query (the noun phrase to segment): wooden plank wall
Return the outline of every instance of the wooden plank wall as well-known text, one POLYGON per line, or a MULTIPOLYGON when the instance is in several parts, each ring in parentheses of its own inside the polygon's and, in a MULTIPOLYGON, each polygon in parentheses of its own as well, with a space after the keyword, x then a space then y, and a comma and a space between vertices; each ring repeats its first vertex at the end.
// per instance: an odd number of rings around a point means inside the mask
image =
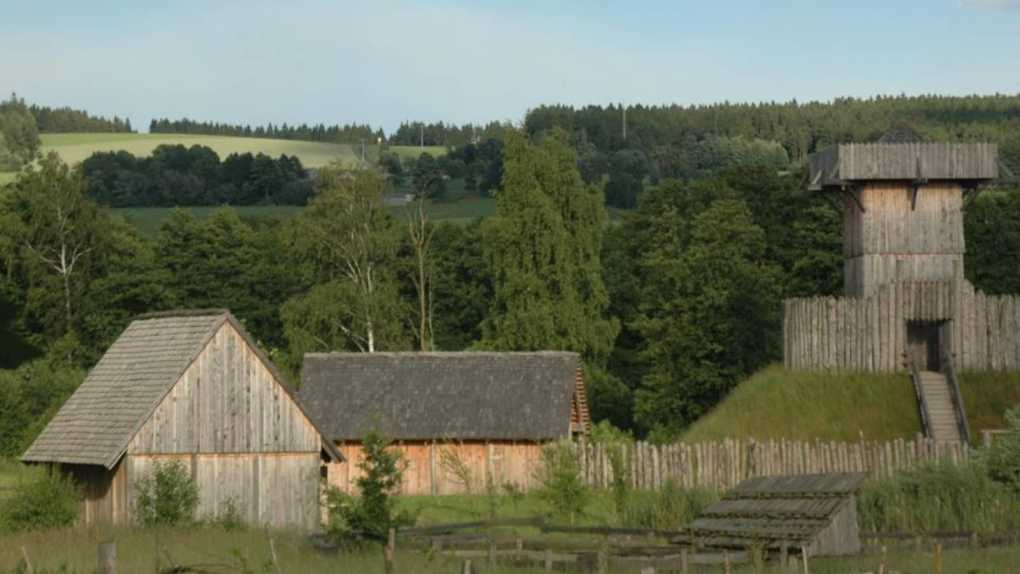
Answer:
POLYGON ((855 297, 867 297, 875 294, 881 285, 899 281, 950 281, 963 279, 963 256, 965 249, 961 188, 959 184, 941 182, 922 186, 917 195, 916 205, 912 205, 912 192, 905 182, 869 183, 858 192, 858 198, 867 211, 861 212, 853 198, 845 197, 843 238, 845 295, 855 297))
MULTIPOLYGON (((134 477, 144 477, 152 473, 156 463, 181 462, 196 480, 199 492, 198 518, 205 519, 221 517, 226 512, 231 500, 243 520, 251 525, 314 530, 319 526, 319 479, 320 459, 318 453, 249 453, 245 454, 212 454, 128 455, 127 460, 129 474, 134 477)), ((128 486, 128 499, 133 508, 137 493, 136 483, 132 481, 128 486)))
POLYGON ((784 302, 784 362, 788 368, 814 370, 899 371, 904 369, 903 358, 906 342, 906 321, 911 320, 949 320, 949 343, 959 370, 1020 370, 1020 296, 988 296, 976 290, 965 280, 953 283, 899 283, 883 285, 875 296, 864 298, 813 298, 791 299, 784 302))
MULTIPOLYGON (((535 486, 535 473, 541 463, 541 445, 530 442, 517 442, 497 441, 493 442, 405 442, 394 445, 403 458, 404 474, 400 493, 407 495, 442 495, 484 492, 489 481, 498 488, 511 484, 525 491, 535 486), (468 470, 470 483, 466 484, 443 464, 444 453, 460 460, 468 470)), ((362 474, 357 465, 364 459, 361 445, 339 443, 338 448, 347 459, 346 463, 328 463, 328 484, 351 494, 356 491, 356 479, 362 474)))
POLYGON ((224 324, 134 437, 128 449, 129 453, 142 454, 190 453, 319 452, 321 442, 317 431, 237 331, 230 324, 224 324))
MULTIPOLYGON (((626 446, 624 454, 629 469, 631 486, 640 489, 659 489, 668 479, 685 488, 703 487, 728 490, 746 479, 758 476, 822 473, 827 472, 867 472, 874 476, 888 476, 897 471, 937 462, 960 464, 970 459, 969 448, 959 443, 939 443, 919 436, 916 440, 838 442, 777 440, 773 441, 738 440, 734 439, 714 442, 659 445, 639 442, 626 446)), ((613 472, 606 446, 581 443, 576 447, 585 483, 596 488, 607 488, 612 484, 613 472)))
POLYGON ((85 525, 92 525, 100 523, 115 524, 126 524, 129 519, 129 510, 127 466, 122 461, 111 470, 91 465, 63 465, 60 470, 66 473, 82 486, 83 494, 82 505, 79 520, 85 525))

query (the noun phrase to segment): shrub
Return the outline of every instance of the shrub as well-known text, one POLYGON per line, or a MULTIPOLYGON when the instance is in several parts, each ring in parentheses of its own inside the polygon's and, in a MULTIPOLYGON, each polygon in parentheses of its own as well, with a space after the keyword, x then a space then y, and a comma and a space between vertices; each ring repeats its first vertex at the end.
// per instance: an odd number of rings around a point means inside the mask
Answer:
POLYGON ((542 463, 538 468, 536 477, 541 486, 539 494, 552 508, 555 514, 568 517, 572 523, 575 517, 582 512, 590 496, 590 492, 584 484, 581 475, 581 471, 573 445, 570 441, 565 440, 542 447, 541 456, 542 463))
POLYGON ((169 526, 189 523, 193 520, 199 497, 198 487, 183 464, 179 460, 168 463, 157 463, 152 473, 136 482, 137 495, 136 502, 136 518, 142 526, 169 526))
POLYGON ((670 479, 657 491, 642 491, 634 492, 628 497, 626 507, 620 516, 623 524, 628 527, 664 530, 677 530, 689 523, 707 506, 719 498, 715 491, 707 489, 683 489, 670 479))
POLYGON ((984 460, 991 478, 1012 488, 1014 492, 1020 494, 1020 405, 1006 412, 1007 433, 994 442, 992 446, 984 453, 984 460))
POLYGON ((392 494, 402 482, 401 456, 399 452, 388 450, 389 442, 375 432, 369 432, 362 442, 364 458, 358 465, 363 474, 355 481, 359 491, 358 497, 348 495, 334 488, 327 488, 326 501, 329 517, 326 529, 329 537, 341 546, 357 546, 366 541, 385 541, 389 529, 412 521, 407 515, 395 513, 392 494))
POLYGON ((1020 497, 1008 487, 991 479, 984 465, 979 461, 964 465, 941 464, 901 472, 890 478, 871 481, 864 486, 858 500, 859 520, 862 530, 923 532, 972 530, 985 532, 1020 528, 1020 497))
POLYGON ((227 531, 235 531, 244 528, 244 520, 236 499, 233 496, 225 498, 216 517, 209 521, 210 524, 221 528, 227 531))
POLYGON ((25 474, 15 487, 12 494, 5 500, 0 501, 0 528, 12 531, 25 531, 67 526, 73 524, 78 515, 81 498, 80 490, 68 477, 40 468, 35 468, 25 474))

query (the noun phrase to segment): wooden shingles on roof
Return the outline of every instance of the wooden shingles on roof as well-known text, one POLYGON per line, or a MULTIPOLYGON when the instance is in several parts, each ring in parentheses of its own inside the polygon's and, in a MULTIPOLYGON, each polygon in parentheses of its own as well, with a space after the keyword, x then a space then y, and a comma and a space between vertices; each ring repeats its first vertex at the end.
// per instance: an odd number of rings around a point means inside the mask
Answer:
MULTIPOLYGON (((294 396, 279 373, 239 322, 226 310, 209 310, 160 313, 141 317, 132 322, 107 351, 21 458, 26 462, 36 462, 95 465, 112 469, 124 453, 131 440, 163 399, 224 323, 230 323, 253 349, 287 393, 294 396)), ((323 445, 332 458, 341 458, 330 441, 324 440, 323 445)))
POLYGON ((867 475, 863 473, 827 473, 753 478, 745 481, 726 494, 724 498, 705 509, 692 524, 691 529, 694 537, 704 546, 739 547, 760 543, 772 548, 785 544, 815 545, 815 551, 830 554, 853 553, 859 546, 856 519, 855 494, 867 475))
POLYGON ((423 353, 345 353, 309 354, 305 356, 299 394, 310 413, 334 441, 358 441, 369 431, 375 430, 394 440, 486 440, 539 441, 568 437, 574 429, 586 430, 589 423, 583 380, 579 376, 580 358, 574 352, 427 352, 423 353))

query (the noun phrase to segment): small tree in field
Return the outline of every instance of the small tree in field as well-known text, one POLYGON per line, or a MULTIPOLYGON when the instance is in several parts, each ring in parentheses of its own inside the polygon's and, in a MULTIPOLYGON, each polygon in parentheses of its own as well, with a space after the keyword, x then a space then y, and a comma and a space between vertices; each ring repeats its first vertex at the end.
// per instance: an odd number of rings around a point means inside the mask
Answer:
POLYGON ((537 471, 537 478, 542 486, 540 496, 549 503, 555 514, 568 517, 572 523, 575 517, 582 512, 591 494, 584 484, 581 475, 581 471, 573 445, 567 440, 544 446, 541 453, 542 464, 537 471))
POLYGON ((389 449, 390 442, 375 432, 369 432, 363 439, 363 460, 357 465, 363 474, 355 482, 361 496, 353 497, 333 488, 327 489, 326 502, 329 512, 328 535, 341 545, 357 545, 366 541, 385 541, 389 529, 408 522, 408 517, 395 513, 392 495, 402 482, 402 458, 399 452, 389 449))

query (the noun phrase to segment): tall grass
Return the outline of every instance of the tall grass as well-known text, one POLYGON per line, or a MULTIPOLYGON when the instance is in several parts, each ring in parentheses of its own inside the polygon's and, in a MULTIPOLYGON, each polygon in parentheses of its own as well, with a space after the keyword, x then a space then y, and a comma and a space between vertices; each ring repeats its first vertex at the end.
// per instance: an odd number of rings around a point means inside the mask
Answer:
POLYGON ((934 465, 900 473, 891 478, 872 481, 866 484, 859 496, 859 522, 863 530, 878 531, 932 532, 939 531, 972 531, 985 532, 1009 530, 1020 528, 1020 495, 1006 486, 991 479, 981 463, 972 463, 958 466, 948 464, 934 465))
POLYGON ((710 504, 719 498, 718 492, 708 489, 685 489, 668 480, 660 491, 635 491, 630 494, 622 514, 618 519, 622 526, 634 528, 647 528, 659 530, 677 530, 687 525, 710 504))

